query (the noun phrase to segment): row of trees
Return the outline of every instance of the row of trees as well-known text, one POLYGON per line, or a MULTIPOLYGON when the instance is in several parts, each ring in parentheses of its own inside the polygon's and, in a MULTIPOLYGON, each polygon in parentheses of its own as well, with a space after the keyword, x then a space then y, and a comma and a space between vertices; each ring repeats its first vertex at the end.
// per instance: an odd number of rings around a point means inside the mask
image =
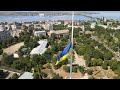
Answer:
MULTIPOLYGON (((73 66, 72 68, 72 72, 78 73, 77 72, 78 69, 82 74, 84 74, 86 73, 85 67, 81 66, 73 66)), ((70 66, 63 66, 63 69, 64 71, 69 73, 70 71, 70 66)))
POLYGON ((0 70, 0 79, 4 79, 8 76, 9 72, 5 72, 2 70, 0 70))
POLYGON ((3 53, 2 56, 1 65, 3 66, 10 67, 11 65, 15 60, 13 56, 14 55, 8 55, 5 53, 3 53))
POLYGON ((110 29, 106 29, 102 27, 98 26, 96 26, 94 30, 95 30, 95 34, 94 35, 98 37, 100 41, 101 40, 103 43, 104 41, 104 45, 105 44, 109 47, 115 51, 119 51, 117 49, 117 47, 120 47, 120 42, 119 44, 120 38, 120 34, 119 36, 120 31, 118 30, 110 29))
POLYGON ((37 55, 32 55, 31 59, 29 55, 26 57, 20 57, 19 60, 14 61, 12 65, 12 67, 16 69, 21 70, 21 69, 25 71, 30 71, 32 67, 34 67, 38 64, 43 65, 47 63, 50 63, 52 59, 53 55, 53 54, 52 50, 48 48, 44 53, 45 54, 39 55, 35 54, 37 55))
POLYGON ((57 25, 53 25, 53 30, 62 30, 67 28, 68 27, 64 26, 64 24, 61 24, 57 25))
MULTIPOLYGON (((63 69, 64 71, 69 73, 70 71, 70 66, 64 66, 63 69)), ((78 67, 77 66, 73 66, 72 68, 72 72, 73 72, 77 73, 78 67)))
POLYGON ((33 75, 34 79, 43 79, 47 77, 48 75, 45 73, 41 71, 42 67, 41 63, 40 65, 36 65, 36 67, 34 69, 34 74, 33 75))
POLYGON ((87 60, 88 60, 92 58, 96 58, 97 59, 101 58, 103 60, 111 60, 113 56, 113 54, 106 49, 103 45, 99 45, 98 43, 98 46, 96 42, 96 45, 94 41, 93 42, 91 41, 89 45, 88 43, 90 42, 85 43, 87 44, 80 42, 82 43, 76 43, 78 44, 74 46, 75 50, 79 55, 83 55, 86 61, 87 60))
POLYGON ((18 37, 11 37, 11 38, 7 40, 0 43, 0 48, 6 48, 11 45, 15 44, 19 42, 18 37))

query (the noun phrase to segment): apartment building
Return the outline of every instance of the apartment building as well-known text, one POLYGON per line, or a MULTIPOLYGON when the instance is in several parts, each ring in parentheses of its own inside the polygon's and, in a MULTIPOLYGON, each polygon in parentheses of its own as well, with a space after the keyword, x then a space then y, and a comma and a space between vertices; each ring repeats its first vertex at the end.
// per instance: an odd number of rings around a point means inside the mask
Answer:
POLYGON ((10 39, 11 38, 11 34, 9 30, 6 29, 5 25, 0 25, 0 42, 3 42, 10 39))
POLYGON ((41 36, 46 36, 46 32, 44 31, 34 31, 34 36, 40 37, 41 36))

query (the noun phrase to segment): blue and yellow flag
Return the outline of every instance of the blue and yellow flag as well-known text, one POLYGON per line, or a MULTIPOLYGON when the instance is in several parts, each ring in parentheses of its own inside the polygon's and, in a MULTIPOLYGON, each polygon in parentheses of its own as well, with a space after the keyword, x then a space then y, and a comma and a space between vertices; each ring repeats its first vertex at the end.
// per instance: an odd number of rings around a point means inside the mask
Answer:
POLYGON ((70 42, 59 55, 57 59, 57 61, 55 65, 59 64, 58 63, 63 61, 67 59, 65 58, 68 58, 72 53, 71 54, 72 50, 72 42, 70 42))

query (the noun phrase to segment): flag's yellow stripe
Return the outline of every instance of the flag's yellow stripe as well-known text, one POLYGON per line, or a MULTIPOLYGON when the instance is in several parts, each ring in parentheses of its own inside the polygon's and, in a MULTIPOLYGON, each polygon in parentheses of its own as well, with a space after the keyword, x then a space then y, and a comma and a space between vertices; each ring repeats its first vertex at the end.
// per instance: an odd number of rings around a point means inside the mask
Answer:
POLYGON ((68 54, 67 54, 62 57, 61 57, 59 62, 57 61, 55 65, 59 64, 58 63, 63 61, 67 59, 65 58, 67 58, 71 55, 72 51, 72 48, 71 48, 68 54))

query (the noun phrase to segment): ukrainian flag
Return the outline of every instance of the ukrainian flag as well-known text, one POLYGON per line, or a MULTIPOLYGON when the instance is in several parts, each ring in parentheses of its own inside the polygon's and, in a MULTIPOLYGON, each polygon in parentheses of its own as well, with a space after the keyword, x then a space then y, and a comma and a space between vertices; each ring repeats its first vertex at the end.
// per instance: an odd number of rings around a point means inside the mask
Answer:
POLYGON ((67 59, 65 58, 68 58, 72 53, 72 42, 70 42, 59 55, 57 59, 57 61, 55 65, 59 64, 58 63, 63 61, 67 59))

